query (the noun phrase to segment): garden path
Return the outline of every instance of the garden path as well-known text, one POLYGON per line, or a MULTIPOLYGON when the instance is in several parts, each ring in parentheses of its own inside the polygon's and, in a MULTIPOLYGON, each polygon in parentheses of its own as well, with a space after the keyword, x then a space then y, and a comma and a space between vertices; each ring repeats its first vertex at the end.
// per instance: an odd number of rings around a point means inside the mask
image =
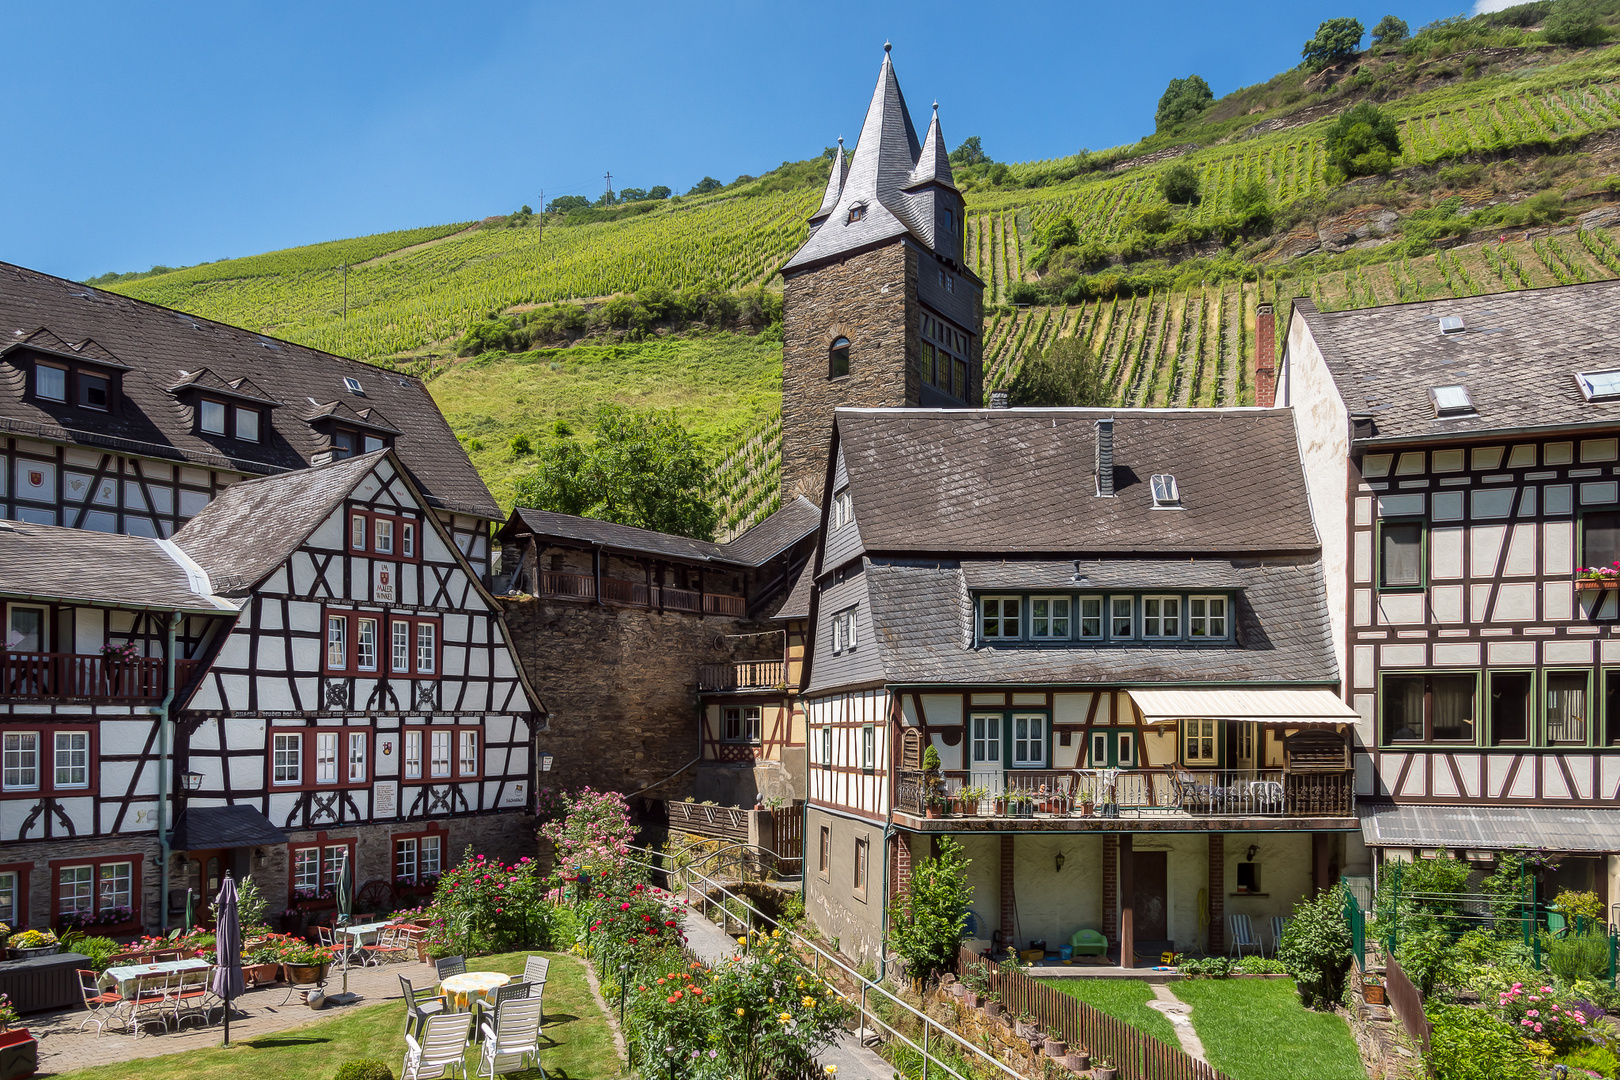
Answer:
MULTIPOLYGON (((139 1039, 112 1027, 99 1036, 94 1027, 79 1028, 86 1015, 82 1007, 58 1012, 27 1014, 19 1026, 25 1026, 39 1041, 39 1073, 52 1074, 139 1058, 157 1056, 220 1045, 222 1030, 218 1024, 205 1028, 194 1026, 158 1033, 148 1027, 139 1039)), ((342 1010, 332 1006, 314 1012, 297 998, 282 1006, 288 988, 278 985, 249 991, 237 1000, 231 1026, 232 1044, 336 1015, 342 1010)), ((402 997, 399 977, 403 975, 419 987, 437 983, 436 970, 430 965, 406 963, 350 969, 348 990, 361 996, 358 1004, 372 1004, 402 997)), ((327 988, 335 994, 342 977, 335 972, 327 988)))
MULTIPOLYGON (((837 1080, 893 1080, 895 1068, 872 1050, 862 1045, 855 1033, 843 1032, 835 1043, 822 1053, 818 1060, 824 1066, 836 1066, 837 1080)), ((717 965, 738 952, 737 940, 695 911, 689 911, 684 919, 688 948, 707 965, 717 965)))
POLYGON ((1149 985, 1155 1000, 1146 1003, 1147 1007, 1163 1013, 1170 1022, 1182 1049, 1189 1055, 1200 1061, 1207 1061, 1204 1048, 1191 1020, 1192 1007, 1178 999, 1166 984, 1155 983, 1149 985))

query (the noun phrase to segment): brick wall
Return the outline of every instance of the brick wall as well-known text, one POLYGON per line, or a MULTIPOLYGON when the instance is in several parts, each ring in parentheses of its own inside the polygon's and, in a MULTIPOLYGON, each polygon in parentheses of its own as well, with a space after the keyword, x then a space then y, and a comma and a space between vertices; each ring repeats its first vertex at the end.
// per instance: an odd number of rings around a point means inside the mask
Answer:
POLYGON ((1208 952, 1212 955, 1219 955, 1225 951, 1225 902, 1226 894, 1224 865, 1225 835, 1218 832, 1208 834, 1208 886, 1209 906, 1209 937, 1208 952))
POLYGON ((1103 838, 1103 887, 1104 899, 1103 934, 1111 945, 1119 945, 1119 841, 1117 835, 1110 834, 1103 838))
POLYGON ((836 406, 891 407, 915 404, 919 398, 919 345, 916 300, 917 251, 901 240, 890 245, 790 277, 784 286, 783 445, 782 483, 784 500, 801 493, 819 504, 823 494, 827 448, 836 406), (830 343, 842 335, 851 342, 850 375, 836 380, 828 379, 830 343))
POLYGON ((1007 940, 1014 940, 1017 916, 1014 887, 1015 879, 1015 837, 1011 835, 1002 835, 1000 839, 1000 928, 1007 940))
POLYGON ((912 871, 912 854, 908 834, 901 833, 894 838, 894 855, 891 870, 891 901, 898 901, 908 894, 912 871))

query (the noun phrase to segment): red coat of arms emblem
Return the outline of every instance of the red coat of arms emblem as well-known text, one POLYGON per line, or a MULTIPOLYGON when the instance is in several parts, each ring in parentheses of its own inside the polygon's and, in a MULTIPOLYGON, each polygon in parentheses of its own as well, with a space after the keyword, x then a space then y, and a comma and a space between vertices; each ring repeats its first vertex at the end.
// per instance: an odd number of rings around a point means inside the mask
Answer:
POLYGON ((38 487, 43 486, 43 481, 44 477, 42 471, 33 470, 28 473, 30 486, 38 487))

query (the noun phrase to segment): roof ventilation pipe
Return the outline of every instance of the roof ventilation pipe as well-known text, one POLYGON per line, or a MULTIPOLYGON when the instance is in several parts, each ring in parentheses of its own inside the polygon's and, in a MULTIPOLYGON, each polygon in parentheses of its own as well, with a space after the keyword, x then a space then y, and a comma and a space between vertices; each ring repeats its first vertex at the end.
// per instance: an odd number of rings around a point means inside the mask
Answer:
POLYGON ((1095 423, 1096 429, 1096 480, 1097 496, 1107 498, 1115 497, 1114 432, 1114 418, 1099 418, 1095 423))

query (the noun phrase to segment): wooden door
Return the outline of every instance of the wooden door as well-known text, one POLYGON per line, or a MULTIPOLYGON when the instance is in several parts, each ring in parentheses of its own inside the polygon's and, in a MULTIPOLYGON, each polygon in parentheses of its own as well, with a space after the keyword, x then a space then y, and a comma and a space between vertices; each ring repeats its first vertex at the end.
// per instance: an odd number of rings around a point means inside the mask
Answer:
POLYGON ((189 888, 196 894, 195 907, 198 925, 211 928, 213 924, 212 904, 221 887, 225 870, 229 867, 230 852, 227 848, 213 850, 189 852, 187 856, 186 880, 181 884, 182 898, 180 908, 182 915, 184 910, 183 890, 189 888))
POLYGON ((1133 890, 1132 903, 1135 938, 1137 942, 1168 940, 1168 927, 1166 894, 1167 874, 1167 851, 1134 851, 1133 855, 1133 890))

